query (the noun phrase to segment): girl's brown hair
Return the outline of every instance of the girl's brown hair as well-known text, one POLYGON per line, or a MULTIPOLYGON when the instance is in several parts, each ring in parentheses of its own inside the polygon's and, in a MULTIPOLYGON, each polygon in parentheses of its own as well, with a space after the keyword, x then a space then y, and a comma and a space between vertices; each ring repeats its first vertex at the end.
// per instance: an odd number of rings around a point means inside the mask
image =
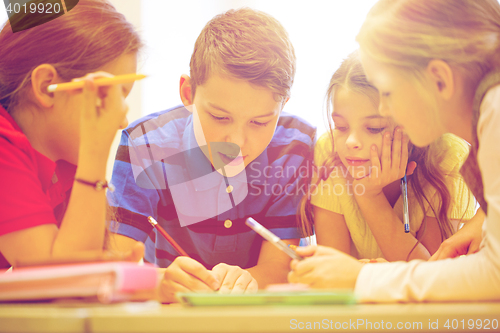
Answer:
MULTIPOLYGON (((76 6, 67 13, 51 21, 29 29, 14 33, 8 20, 0 32, 0 104, 11 113, 22 100, 23 92, 30 84, 32 71, 41 64, 52 64, 61 78, 68 81, 94 71, 111 61, 125 54, 136 52, 143 46, 139 36, 132 25, 108 2, 104 0, 80 0, 76 6)), ((22 12, 9 19, 13 22, 26 19, 25 14, 22 12)))
MULTIPOLYGON (((327 179, 335 167, 342 167, 342 163, 334 148, 333 128, 331 110, 334 100, 335 91, 339 86, 367 96, 378 107, 378 90, 367 81, 357 50, 348 56, 342 63, 331 79, 327 93, 327 115, 329 130, 328 134, 332 144, 331 150, 333 154, 327 158, 321 166, 315 166, 316 172, 313 181, 316 185, 309 188, 309 193, 302 198, 300 206, 300 226, 303 236, 309 236, 313 234, 314 217, 310 201, 311 190, 317 188, 320 182, 327 179)), ((417 167, 412 175, 408 177, 408 184, 412 189, 421 209, 425 211, 425 203, 427 203, 437 219, 443 240, 453 235, 453 228, 448 213, 451 202, 451 196, 445 181, 445 176, 439 166, 440 160, 436 153, 439 149, 432 144, 422 148, 414 146, 410 143, 409 148, 409 161, 417 162, 417 167), (434 188, 439 199, 437 207, 431 203, 432 198, 427 197, 426 191, 429 186, 434 188)), ((418 239, 422 238, 425 231, 425 220, 424 223, 424 231, 419 235, 418 239)))

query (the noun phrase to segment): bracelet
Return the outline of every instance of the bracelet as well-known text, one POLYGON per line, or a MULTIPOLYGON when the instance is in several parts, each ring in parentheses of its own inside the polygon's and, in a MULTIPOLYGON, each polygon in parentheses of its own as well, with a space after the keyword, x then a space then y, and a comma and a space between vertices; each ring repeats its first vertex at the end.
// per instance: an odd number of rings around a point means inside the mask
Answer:
POLYGON ((107 188, 112 192, 114 192, 115 188, 113 184, 106 182, 108 181, 104 181, 90 182, 82 179, 76 178, 74 180, 80 183, 94 187, 94 188, 96 191, 100 191, 106 188, 107 188))

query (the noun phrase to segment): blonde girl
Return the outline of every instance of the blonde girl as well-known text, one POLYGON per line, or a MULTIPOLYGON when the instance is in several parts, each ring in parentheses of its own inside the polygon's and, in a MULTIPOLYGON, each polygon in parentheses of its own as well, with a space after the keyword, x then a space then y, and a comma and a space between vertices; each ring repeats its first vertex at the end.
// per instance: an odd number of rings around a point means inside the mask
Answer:
POLYGON ((459 222, 469 220, 474 214, 473 200, 458 171, 467 155, 468 147, 465 141, 452 135, 444 135, 429 146, 421 148, 411 146, 390 117, 384 117, 378 114, 378 91, 367 82, 357 51, 346 58, 331 79, 327 95, 329 108, 328 119, 333 121, 335 127, 319 139, 315 149, 315 163, 318 167, 320 182, 311 187, 311 206, 306 206, 313 214, 305 214, 303 229, 306 234, 311 232, 313 222, 318 244, 332 247, 358 258, 383 258, 390 261, 417 259, 428 259, 439 247, 442 242, 456 232, 459 222), (392 146, 392 164, 397 164, 396 173, 404 172, 409 150, 408 178, 410 217, 410 233, 405 233, 402 223, 403 217, 403 203, 399 179, 388 183, 384 178, 385 169, 379 170, 380 158, 386 158, 392 146), (397 161, 396 148, 401 152, 401 158, 397 161))
POLYGON ((312 256, 302 262, 292 262, 293 271, 288 279, 323 286, 352 287, 361 301, 500 301, 500 185, 498 167, 500 163, 500 77, 499 73, 500 31, 500 4, 495 0, 384 0, 378 2, 370 12, 358 36, 361 49, 361 58, 368 80, 380 91, 380 114, 390 115, 403 126, 416 146, 426 146, 445 133, 453 133, 471 143, 471 151, 462 171, 466 180, 486 215, 484 222, 472 221, 441 246, 445 257, 467 254, 456 258, 429 262, 417 261, 402 263, 362 264, 341 252, 323 247, 305 249, 298 254, 312 256), (477 253, 466 254, 479 243, 481 224, 484 237, 477 253))

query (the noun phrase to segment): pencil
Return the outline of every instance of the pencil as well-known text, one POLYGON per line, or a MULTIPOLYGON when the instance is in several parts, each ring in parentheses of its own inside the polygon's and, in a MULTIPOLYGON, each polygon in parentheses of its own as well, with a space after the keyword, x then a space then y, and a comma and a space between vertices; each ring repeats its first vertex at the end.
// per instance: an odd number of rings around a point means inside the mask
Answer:
MULTIPOLYGON (((127 83, 133 82, 137 80, 140 80, 146 77, 146 75, 132 73, 134 74, 128 74, 111 77, 107 77, 99 78, 94 81, 97 86, 101 86, 118 84, 127 83)), ((72 82, 56 84, 49 85, 47 90, 48 92, 63 91, 69 90, 80 89, 84 87, 84 81, 74 81, 72 82)))
POLYGON ((175 249, 181 256, 185 256, 189 257, 189 256, 175 241, 158 223, 152 216, 149 216, 148 219, 149 223, 161 233, 164 237, 175 249))

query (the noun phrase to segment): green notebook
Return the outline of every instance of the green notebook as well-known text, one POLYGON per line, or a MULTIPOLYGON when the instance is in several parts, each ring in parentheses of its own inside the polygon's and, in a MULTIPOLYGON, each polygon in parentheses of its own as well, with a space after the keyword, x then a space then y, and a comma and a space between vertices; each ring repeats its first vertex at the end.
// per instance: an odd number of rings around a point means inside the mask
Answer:
POLYGON ((215 306, 250 305, 267 305, 271 304, 288 305, 310 305, 333 304, 355 304, 356 300, 352 291, 337 290, 335 291, 294 291, 278 292, 260 291, 254 294, 242 294, 238 295, 226 294, 221 294, 216 292, 210 293, 196 293, 192 292, 186 293, 177 293, 177 297, 181 303, 192 306, 215 306))

